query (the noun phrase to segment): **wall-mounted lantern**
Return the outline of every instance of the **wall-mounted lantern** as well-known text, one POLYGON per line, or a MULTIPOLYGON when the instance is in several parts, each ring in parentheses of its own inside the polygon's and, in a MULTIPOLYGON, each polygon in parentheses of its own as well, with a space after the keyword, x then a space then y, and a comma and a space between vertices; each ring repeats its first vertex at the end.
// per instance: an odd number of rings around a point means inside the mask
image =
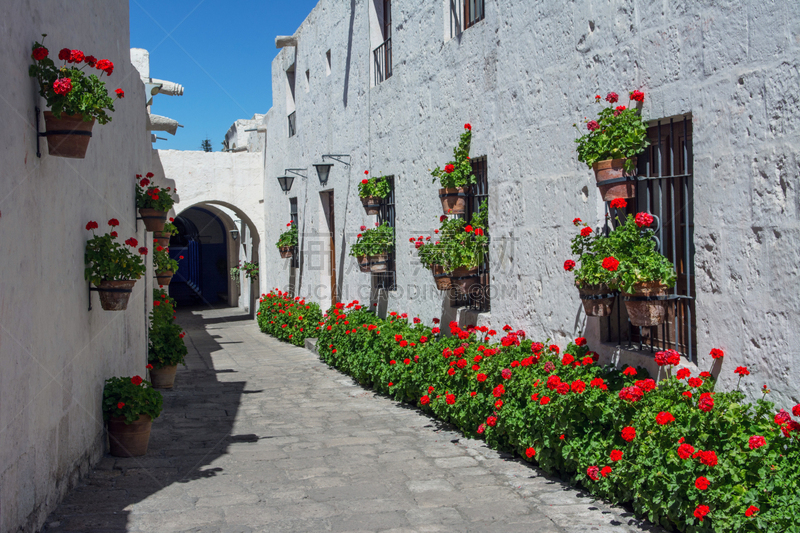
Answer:
POLYGON ((330 170, 333 165, 332 163, 321 163, 317 164, 312 165, 316 168, 320 184, 323 185, 327 184, 328 179, 330 170))
POLYGON ((286 175, 285 176, 281 176, 277 178, 280 185, 281 189, 284 193, 288 193, 291 189, 295 177, 286 175))

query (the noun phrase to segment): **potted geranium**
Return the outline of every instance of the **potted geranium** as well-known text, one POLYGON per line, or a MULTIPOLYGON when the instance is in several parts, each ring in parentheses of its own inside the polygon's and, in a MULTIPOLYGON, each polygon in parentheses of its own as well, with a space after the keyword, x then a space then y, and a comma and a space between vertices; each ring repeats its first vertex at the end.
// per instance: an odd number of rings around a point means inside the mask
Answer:
POLYGON ((388 271, 389 254, 394 247, 394 229, 386 223, 384 223, 374 228, 368 229, 362 226, 363 233, 358 234, 356 243, 352 244, 350 248, 349 255, 357 259, 361 271, 377 273, 388 271))
MULTIPOLYGON (((153 258, 154 268, 159 285, 169 285, 173 276, 178 270, 178 261, 170 257, 168 248, 159 245, 154 248, 153 258)), ((183 259, 182 255, 179 259, 183 259)))
POLYGON ((447 255, 445 252, 445 244, 439 241, 433 242, 424 242, 419 238, 415 243, 421 264, 430 270, 433 276, 438 290, 449 290, 451 287, 450 268, 447 262, 447 255))
MULTIPOLYGON (((90 282, 98 289, 101 305, 104 310, 125 310, 134 284, 146 271, 146 267, 142 258, 149 250, 145 247, 138 247, 138 256, 128 248, 137 249, 138 241, 132 237, 126 240, 123 245, 117 241, 118 235, 115 230, 103 235, 94 235, 94 230, 98 228, 98 222, 91 221, 86 224, 86 229, 93 232, 93 237, 87 242, 85 250, 85 279, 90 282)), ((107 223, 113 228, 119 225, 119 220, 111 219, 107 223)))
POLYGON ((178 363, 185 365, 185 357, 188 351, 183 340, 185 333, 179 325, 174 322, 174 315, 175 301, 167 295, 166 291, 155 289, 154 294, 153 309, 150 314, 151 324, 149 334, 148 361, 153 388, 173 388, 178 363))
POLYGON ((239 266, 231 268, 230 274, 232 279, 236 282, 238 287, 240 275, 243 272, 246 278, 253 282, 257 279, 259 268, 258 263, 254 262, 245 261, 243 265, 240 261, 239 266))
POLYGON ((479 282, 478 271, 484 260, 489 241, 487 233, 488 219, 488 208, 487 203, 484 199, 478 212, 474 213, 469 223, 464 219, 456 218, 444 220, 440 229, 443 252, 443 264, 450 268, 450 281, 465 294, 474 285, 479 282))
MULTIPOLYGON (((578 145, 578 160, 586 164, 594 170, 597 183, 603 198, 606 202, 616 199, 632 198, 635 193, 635 182, 626 178, 634 175, 638 156, 649 144, 647 137, 647 124, 642 118, 638 109, 622 105, 615 106, 619 101, 619 96, 611 91, 605 99, 610 105, 599 112, 597 118, 584 122, 588 131, 575 141, 578 145), (611 184, 602 184, 612 180, 616 181, 611 184)), ((639 91, 633 91, 630 95, 632 102, 643 102, 644 94, 639 91)), ((602 105, 600 95, 595 95, 595 102, 602 105)))
POLYGON ((163 247, 168 247, 170 243, 170 238, 174 235, 178 235, 178 228, 173 224, 174 218, 170 217, 169 221, 165 223, 163 231, 154 231, 153 234, 154 241, 154 245, 159 245, 163 247))
POLYGON ((57 58, 63 62, 59 67, 49 56, 49 50, 37 41, 33 46, 31 55, 34 61, 29 70, 29 75, 39 82, 39 94, 45 99, 50 110, 44 113, 49 155, 72 158, 84 158, 91 136, 91 131, 96 119, 101 124, 105 124, 111 120, 106 111, 114 111, 114 100, 125 97, 122 88, 115 89, 116 99, 110 96, 101 78, 103 74, 110 76, 114 68, 113 63, 106 59, 97 60, 93 55, 86 55, 80 50, 61 49, 57 58), (87 73, 87 69, 97 69, 100 74, 87 73))
POLYGON ((293 222, 289 222, 286 226, 290 228, 280 235, 279 239, 276 245, 280 252, 281 258, 292 258, 294 250, 298 245, 298 230, 297 225, 293 222))
POLYGON ((136 175, 137 182, 136 187, 136 204, 147 231, 156 232, 163 232, 165 227, 167 214, 174 204, 174 199, 171 193, 176 191, 172 191, 171 187, 161 188, 153 184, 150 179, 154 176, 152 172, 148 172, 144 178, 140 175, 136 175))
MULTIPOLYGON (((610 316, 616 296, 616 273, 603 267, 603 254, 598 253, 597 243, 606 237, 595 233, 588 224, 582 222, 580 218, 575 218, 572 223, 582 229, 571 241, 571 252, 578 257, 578 263, 572 260, 565 261, 564 266, 565 271, 574 273, 575 283, 579 291, 583 306, 587 316, 610 316)), ((623 202, 625 200, 614 200, 623 202)))
POLYGON ((648 227, 654 222, 653 216, 647 213, 638 213, 635 217, 630 215, 605 238, 598 239, 594 245, 598 258, 602 258, 601 267, 613 273, 616 285, 622 293, 631 324, 642 327, 654 326, 663 322, 666 316, 667 303, 665 299, 668 290, 675 285, 676 274, 673 264, 655 249, 656 245, 654 231, 648 227))
MULTIPOLYGON (((383 175, 376 177, 362 179, 358 187, 360 199, 368 215, 378 215, 380 211, 381 200, 387 197, 390 193, 390 186, 387 179, 383 175)), ((365 175, 369 175, 369 171, 365 171, 365 175)))
POLYGON ((107 380, 104 387, 102 404, 104 420, 108 422, 108 430, 110 449, 112 455, 120 457, 132 457, 145 455, 147 451, 151 429, 152 419, 158 417, 162 409, 163 399, 161 393, 153 389, 151 384, 138 376, 131 377, 115 377, 107 380))
POLYGON ((469 154, 472 128, 470 124, 464 124, 464 131, 461 135, 459 143, 454 149, 454 159, 441 168, 437 167, 431 173, 434 183, 438 178, 441 186, 439 194, 445 214, 462 214, 466 212, 466 197, 472 185, 476 183, 476 177, 472 170, 469 154))

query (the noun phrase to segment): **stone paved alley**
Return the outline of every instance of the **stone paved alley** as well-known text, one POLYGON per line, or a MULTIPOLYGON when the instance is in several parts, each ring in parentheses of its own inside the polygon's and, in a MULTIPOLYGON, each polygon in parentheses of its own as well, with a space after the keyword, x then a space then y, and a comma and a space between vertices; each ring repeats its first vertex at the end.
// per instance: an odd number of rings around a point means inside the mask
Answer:
POLYGON ((279 342, 261 333, 254 322, 237 310, 194 310, 179 310, 178 321, 187 331, 187 369, 179 368, 175 390, 164 392, 164 413, 154 422, 149 452, 142 458, 120 459, 107 455, 85 481, 69 495, 47 521, 46 532, 283 532, 350 531, 369 532, 563 532, 567 533, 651 531, 655 528, 636 521, 630 513, 601 503, 517 460, 486 448, 480 441, 468 440, 417 410, 361 388, 348 377, 326 366, 311 352, 279 342))

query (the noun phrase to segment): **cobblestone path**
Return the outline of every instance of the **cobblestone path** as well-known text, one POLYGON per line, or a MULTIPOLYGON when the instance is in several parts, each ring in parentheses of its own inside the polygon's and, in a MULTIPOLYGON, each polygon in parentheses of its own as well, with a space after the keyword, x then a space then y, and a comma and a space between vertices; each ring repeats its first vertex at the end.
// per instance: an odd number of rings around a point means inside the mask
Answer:
POLYGON ((164 413, 154 421, 149 453, 141 458, 121 459, 107 456, 80 486, 73 490, 47 521, 46 532, 297 532, 458 532, 595 533, 655 530, 621 509, 608 506, 516 459, 486 448, 480 441, 469 440, 418 411, 361 388, 349 378, 321 363, 313 353, 278 342, 260 332, 254 322, 235 310, 179 310, 178 321, 185 327, 190 354, 185 368, 179 368, 175 390, 165 392, 164 413))

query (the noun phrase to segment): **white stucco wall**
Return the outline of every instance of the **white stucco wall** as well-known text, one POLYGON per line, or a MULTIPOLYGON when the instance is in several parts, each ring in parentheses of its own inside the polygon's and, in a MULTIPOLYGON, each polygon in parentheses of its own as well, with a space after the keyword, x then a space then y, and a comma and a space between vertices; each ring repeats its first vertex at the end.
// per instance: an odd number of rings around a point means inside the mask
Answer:
MULTIPOLYGON (((299 47, 283 49, 273 63, 273 107, 266 116, 265 243, 276 241, 290 208, 275 179, 286 168, 309 167, 308 180, 296 179, 289 197, 298 197, 306 260, 295 283, 302 295, 315 297, 314 288, 329 286, 326 268, 310 269, 311 247, 324 247, 327 237, 319 192, 331 188, 335 195, 337 266, 353 266, 346 249, 361 224, 372 225, 358 200, 356 184, 365 168, 397 177, 398 292, 389 294, 389 307, 424 318, 451 317, 453 312, 439 295, 408 299, 408 288, 432 283, 429 273, 415 268, 408 237, 428 233, 436 226, 441 207, 427 170, 448 161, 464 122, 473 124, 472 156, 488 155, 493 266, 492 284, 502 296, 493 298, 491 313, 477 319, 495 327, 508 323, 563 344, 586 327, 591 341, 609 359, 616 351, 613 346, 599 346, 597 319, 585 320, 571 276, 562 272, 576 216, 599 225, 604 211, 591 171, 577 161, 572 124, 594 112, 593 95, 640 89, 647 94, 642 114, 650 120, 690 113, 693 119, 697 317, 699 369, 711 368, 710 348, 723 347, 727 356, 718 372, 721 389, 735 385, 734 367, 747 364, 754 376, 746 382, 749 393, 768 382, 775 393, 770 397, 785 407, 800 401, 800 382, 791 377, 800 360, 798 257, 800 196, 798 192, 800 101, 800 14, 792 2, 749 0, 731 2, 579 1, 571 3, 487 0, 485 20, 450 39, 448 3, 412 0, 393 3, 393 77, 372 88, 370 0, 350 2, 321 0, 296 33, 299 47), (325 153, 351 154, 351 168, 336 163, 326 188, 320 186, 312 166, 325 153), (309 91, 296 90, 292 106, 287 107, 286 71, 294 62, 297 73, 310 72, 309 91), (288 107, 296 109, 297 136, 288 138, 288 107), (331 49, 332 73, 326 74, 326 52, 331 49)), ((270 246, 264 259, 275 261, 263 280, 267 287, 289 286, 289 271, 270 246)), ((347 267, 339 281, 350 290, 369 286, 369 276, 347 267)), ((622 360, 646 365, 652 356, 621 354, 622 360)))
MULTIPOLYGON (((175 183, 178 192, 177 201, 173 209, 175 215, 192 206, 203 206, 222 207, 232 210, 252 231, 252 238, 258 248, 257 256, 260 262, 264 256, 263 165, 263 153, 238 152, 233 153, 170 150, 157 150, 159 166, 155 179, 165 179, 175 183)), ((242 283, 243 290, 238 302, 239 307, 251 309, 253 301, 257 299, 257 294, 247 295, 247 283, 242 283)), ((232 281, 229 287, 231 294, 238 293, 232 281)), ((239 247, 247 236, 240 231, 239 247)), ((245 250, 240 249, 240 257, 245 257, 245 250)), ((263 275, 259 280, 263 284, 263 275)))
POLYGON ((2 29, 4 52, 0 58, 0 115, 4 126, 0 131, 0 159, 3 169, 0 202, 0 362, 0 532, 36 531, 69 488, 102 456, 105 447, 101 403, 104 380, 112 376, 145 375, 147 302, 150 298, 152 270, 136 284, 126 312, 102 311, 97 295, 92 293, 93 311, 88 311, 88 285, 84 278, 84 246, 90 235, 85 229, 86 222, 96 220, 104 231, 110 218, 120 219, 119 236, 146 240, 142 224, 135 230, 134 175, 147 171, 152 152, 145 126, 144 89, 129 59, 129 16, 127 2, 76 0, 68 3, 9 1, 3 3, 2 29), (126 97, 116 103, 111 124, 95 124, 85 160, 49 157, 46 140, 42 139, 42 159, 36 157, 35 105, 45 110, 36 81, 28 77, 31 45, 47 32, 45 43, 54 59, 63 46, 113 61, 116 67, 106 86, 110 91, 122 87, 126 97))

